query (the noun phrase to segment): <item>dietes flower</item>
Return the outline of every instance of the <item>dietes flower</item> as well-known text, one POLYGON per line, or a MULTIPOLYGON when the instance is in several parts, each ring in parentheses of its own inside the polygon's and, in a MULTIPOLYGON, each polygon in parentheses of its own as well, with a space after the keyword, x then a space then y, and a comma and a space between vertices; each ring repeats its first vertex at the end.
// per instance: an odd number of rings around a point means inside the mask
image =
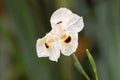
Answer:
POLYGON ((54 61, 58 61, 58 59, 60 56, 60 52, 64 55, 68 56, 72 54, 74 52, 75 52, 78 45, 78 32, 80 32, 83 28, 84 27, 83 18, 73 13, 69 10, 65 8, 61 8, 57 10, 52 14, 52 15, 50 20, 52 28, 52 29, 46 36, 42 38, 37 40, 36 47, 38 57, 49 57, 50 60, 54 61))

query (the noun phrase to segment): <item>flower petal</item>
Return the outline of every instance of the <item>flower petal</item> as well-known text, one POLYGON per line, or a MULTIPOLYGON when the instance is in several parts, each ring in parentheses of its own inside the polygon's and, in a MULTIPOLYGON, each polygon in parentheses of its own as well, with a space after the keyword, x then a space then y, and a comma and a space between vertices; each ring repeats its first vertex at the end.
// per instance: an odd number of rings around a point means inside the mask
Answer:
POLYGON ((45 37, 42 38, 37 40, 37 43, 36 44, 37 55, 38 55, 38 57, 49 57, 50 60, 52 60, 52 61, 56 61, 57 63, 59 57, 60 57, 60 49, 61 47, 60 47, 60 43, 54 37, 52 34, 49 33, 45 37), (55 41, 56 40, 56 41, 55 41))
POLYGON ((76 51, 78 44, 78 33, 71 33, 67 34, 69 36, 61 42, 61 50, 62 54, 68 56, 72 54, 72 53, 76 51))
POLYGON ((52 14, 50 21, 52 26, 52 29, 56 24, 61 22, 65 19, 67 15, 72 13, 69 9, 65 8, 61 8, 57 10, 52 14))
POLYGON ((58 41, 56 42, 52 45, 51 46, 50 53, 51 53, 49 57, 50 60, 55 61, 57 62, 59 57, 60 57, 60 50, 61 46, 59 42, 58 41))
POLYGON ((75 32, 79 32, 83 29, 84 25, 83 18, 73 13, 74 14, 70 14, 66 16, 66 20, 64 20, 64 22, 62 26, 65 27, 66 27, 67 32, 68 31, 75 32))
POLYGON ((45 37, 41 39, 38 39, 36 45, 37 56, 40 57, 48 57, 50 54, 47 49, 45 43, 46 37, 45 37))
POLYGON ((70 31, 75 32, 79 32, 83 29, 84 25, 83 18, 77 15, 78 14, 71 13, 73 12, 68 9, 64 8, 61 8, 57 10, 52 14, 50 21, 53 29, 54 28, 57 27, 57 24, 61 24, 61 26, 62 28, 67 30, 70 31))

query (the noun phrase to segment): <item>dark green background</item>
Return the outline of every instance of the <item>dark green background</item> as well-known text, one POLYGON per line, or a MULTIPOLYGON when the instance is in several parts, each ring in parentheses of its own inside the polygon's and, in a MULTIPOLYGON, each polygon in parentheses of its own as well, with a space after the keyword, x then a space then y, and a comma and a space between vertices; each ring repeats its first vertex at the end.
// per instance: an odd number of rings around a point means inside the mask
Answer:
MULTIPOLYGON (((38 58, 36 54, 36 41, 37 39, 42 37, 48 32, 51 30, 50 19, 51 14, 57 9, 61 7, 65 7, 68 8, 78 15, 83 16, 84 20, 85 26, 82 32, 79 33, 79 38, 84 37, 86 37, 89 42, 91 42, 92 47, 89 47, 95 60, 97 66, 99 78, 101 80, 120 80, 120 0, 1 0, 0 3, 0 80, 85 80, 85 79, 77 70, 74 66, 72 62, 71 57, 61 56, 58 63, 48 60, 48 58, 38 58)), ((94 80, 94 77, 86 55, 85 56, 81 61, 84 67, 89 76, 94 80)), ((84 46, 84 44, 79 46, 84 46)))

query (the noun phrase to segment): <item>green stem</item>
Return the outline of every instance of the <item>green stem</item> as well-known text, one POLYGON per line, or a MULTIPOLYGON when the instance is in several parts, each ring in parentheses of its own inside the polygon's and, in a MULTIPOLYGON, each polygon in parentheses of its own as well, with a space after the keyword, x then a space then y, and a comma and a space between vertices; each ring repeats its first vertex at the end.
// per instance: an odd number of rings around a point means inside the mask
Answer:
POLYGON ((93 71, 95 72, 95 76, 96 80, 98 80, 97 70, 93 71))
POLYGON ((79 71, 80 72, 82 73, 84 77, 88 80, 92 80, 90 78, 84 70, 82 66, 74 53, 73 52, 72 57, 74 61, 74 64, 79 71))
POLYGON ((93 58, 88 49, 86 49, 86 52, 91 65, 95 76, 95 80, 98 80, 98 76, 96 66, 95 62, 93 58))

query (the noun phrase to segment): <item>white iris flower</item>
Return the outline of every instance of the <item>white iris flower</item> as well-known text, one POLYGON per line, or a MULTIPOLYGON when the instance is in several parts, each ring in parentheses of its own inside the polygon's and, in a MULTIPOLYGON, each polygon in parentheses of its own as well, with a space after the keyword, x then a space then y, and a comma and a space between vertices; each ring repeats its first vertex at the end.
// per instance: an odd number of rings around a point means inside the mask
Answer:
POLYGON ((36 47, 38 57, 49 57, 50 60, 55 61, 57 62, 59 57, 60 57, 60 52, 64 55, 68 56, 72 54, 72 53, 76 51, 78 44, 78 32, 79 32, 83 29, 84 25, 83 18, 73 13, 68 9, 64 8, 59 8, 61 9, 56 10, 52 15, 50 20, 52 28, 52 30, 47 34, 46 35, 46 36, 42 38, 37 40, 36 47))

